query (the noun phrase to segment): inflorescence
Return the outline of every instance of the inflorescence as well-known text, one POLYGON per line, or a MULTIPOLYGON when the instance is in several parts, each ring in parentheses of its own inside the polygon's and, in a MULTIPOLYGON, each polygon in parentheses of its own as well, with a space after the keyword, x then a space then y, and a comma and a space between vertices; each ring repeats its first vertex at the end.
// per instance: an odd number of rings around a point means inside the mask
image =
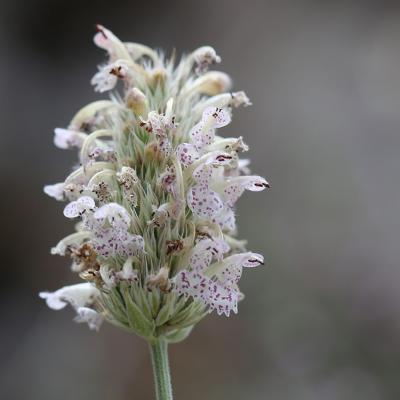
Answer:
POLYGON ((61 149, 78 148, 80 164, 64 181, 44 188, 45 193, 57 200, 68 202, 64 210, 64 216, 77 221, 76 232, 59 241, 51 253, 72 258, 72 269, 84 282, 62 288, 54 292, 40 292, 50 308, 58 310, 69 304, 77 311, 76 322, 87 322, 91 329, 98 330, 103 320, 136 333, 149 340, 161 336, 172 342, 182 340, 196 323, 213 310, 220 314, 237 313, 237 303, 242 297, 238 284, 243 269, 263 264, 263 256, 244 250, 244 241, 236 240, 235 203, 245 190, 261 191, 270 186, 264 178, 249 174, 248 159, 239 159, 239 153, 249 150, 242 138, 222 137, 215 133, 230 123, 232 108, 251 104, 244 92, 229 92, 231 80, 224 72, 209 71, 210 65, 221 62, 213 47, 200 47, 176 64, 173 56, 169 60, 162 54, 140 44, 122 42, 106 28, 99 26, 93 42, 108 53, 108 60, 93 77, 91 82, 97 92, 113 91, 110 100, 96 101, 82 108, 73 118, 67 129, 55 128, 54 144, 61 149))

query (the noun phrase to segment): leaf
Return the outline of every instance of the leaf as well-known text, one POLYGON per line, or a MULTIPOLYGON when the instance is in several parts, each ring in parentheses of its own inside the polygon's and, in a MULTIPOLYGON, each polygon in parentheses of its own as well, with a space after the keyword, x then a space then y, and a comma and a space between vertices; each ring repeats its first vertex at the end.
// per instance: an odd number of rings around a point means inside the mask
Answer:
POLYGON ((146 318, 142 311, 133 300, 128 290, 124 290, 124 297, 126 305, 126 313, 130 326, 138 335, 148 339, 152 337, 154 332, 154 323, 146 318))
POLYGON ((191 326, 186 328, 177 330, 174 331, 165 336, 166 340, 170 343, 178 343, 184 340, 188 337, 191 332, 193 328, 193 326, 191 326))
POLYGON ((155 325, 158 327, 164 325, 171 317, 173 313, 174 306, 174 302, 170 300, 167 300, 166 304, 163 305, 158 314, 155 321, 155 325))

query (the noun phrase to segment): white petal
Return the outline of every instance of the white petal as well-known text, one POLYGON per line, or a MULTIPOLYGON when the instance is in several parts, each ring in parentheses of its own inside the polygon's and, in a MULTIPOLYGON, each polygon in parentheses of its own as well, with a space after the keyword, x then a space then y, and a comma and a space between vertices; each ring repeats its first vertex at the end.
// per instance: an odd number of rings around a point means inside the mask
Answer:
POLYGON ((225 233, 225 231, 232 233, 236 231, 236 219, 235 214, 232 208, 228 207, 224 207, 224 209, 217 215, 213 218, 213 222, 217 223, 225 233))
POLYGON ((77 201, 72 201, 74 202, 69 203, 64 209, 63 213, 65 217, 70 218, 74 218, 78 216, 79 214, 77 201))
POLYGON ((61 300, 59 295, 55 292, 39 292, 39 297, 46 300, 46 305, 47 303, 48 307, 54 310, 58 310, 62 309, 67 306, 68 302, 61 300))
POLYGON ((207 187, 201 185, 197 185, 190 188, 188 192, 187 197, 188 205, 194 214, 201 218, 210 219, 214 217, 224 209, 224 205, 221 199, 217 193, 208 189, 207 187))
POLYGON ((107 221, 115 228, 127 229, 130 225, 131 221, 131 218, 127 210, 122 206, 116 203, 110 203, 102 206, 94 213, 94 217, 99 220, 107 221))
POLYGON ((68 303, 76 309, 80 307, 91 305, 96 299, 100 294, 99 290, 95 288, 92 284, 88 283, 75 284, 77 285, 66 286, 56 291, 51 293, 47 292, 42 292, 38 295, 42 298, 45 299, 48 306, 53 309, 58 310, 65 307, 67 303, 68 303))
POLYGON ((93 39, 94 43, 99 47, 110 52, 112 52, 111 51, 113 47, 113 42, 114 42, 116 38, 114 34, 110 31, 104 27, 100 25, 96 25, 98 31, 95 35, 93 39))
POLYGON ((69 129, 57 128, 54 131, 55 136, 54 137, 54 142, 55 146, 61 149, 69 149, 75 147, 81 147, 84 140, 87 135, 81 132, 74 131, 69 129))
POLYGON ((80 307, 75 311, 77 311, 77 315, 74 319, 75 322, 82 323, 87 323, 90 329, 93 330, 98 331, 104 319, 103 316, 96 311, 90 308, 86 307, 80 307))
POLYGON ((225 109, 218 108, 214 107, 207 107, 203 112, 201 121, 196 124, 189 132, 189 136, 195 145, 197 149, 201 149, 205 146, 210 145, 214 141, 215 137, 215 129, 222 127, 230 123, 231 119, 229 112, 225 109))
POLYGON ((263 178, 259 176, 244 176, 230 179, 227 185, 224 190, 224 197, 229 205, 233 206, 245 190, 254 191, 261 191, 265 189, 269 186, 268 182, 263 178))
POLYGON ((217 259, 221 259, 223 254, 229 251, 229 246, 226 242, 221 239, 204 239, 197 243, 193 249, 189 258, 189 263, 192 269, 197 272, 201 272, 210 265, 214 256, 217 259))
POLYGON ((65 197, 64 192, 65 183, 63 182, 61 183, 57 183, 52 185, 48 185, 44 186, 44 193, 51 197, 52 197, 57 200, 60 201, 64 200, 65 197))
POLYGON ((199 185, 208 188, 212 176, 212 172, 213 172, 211 167, 212 166, 203 164, 193 170, 193 177, 199 185))
POLYGON ((78 199, 78 200, 70 202, 64 209, 64 216, 68 218, 74 218, 79 216, 83 214, 87 211, 89 210, 93 210, 95 208, 95 204, 94 199, 88 196, 83 196, 78 199))
POLYGON ((95 87, 95 91, 104 92, 113 89, 116 85, 119 78, 125 78, 128 72, 128 68, 126 64, 123 60, 118 60, 113 63, 100 68, 100 71, 95 74, 91 80, 91 84, 95 87))
POLYGON ((174 283, 174 290, 179 294, 181 294, 203 302, 211 310, 215 309, 219 315, 223 313, 228 317, 231 311, 237 312, 238 293, 236 290, 223 286, 209 278, 201 274, 191 271, 183 270, 176 275, 174 283))
POLYGON ((213 254, 211 250, 212 243, 213 241, 209 239, 205 239, 200 241, 193 249, 190 255, 189 260, 190 267, 197 272, 201 272, 210 265, 212 260, 213 254))
POLYGON ((116 76, 109 73, 108 69, 103 69, 95 74, 92 78, 90 84, 94 86, 94 90, 97 92, 104 93, 102 92, 108 91, 112 89, 116 86, 118 80, 116 76))
POLYGON ((95 207, 95 202, 93 198, 89 196, 81 196, 77 201, 78 206, 82 212, 84 210, 94 209, 95 207))
POLYGON ((245 107, 252 105, 251 101, 250 100, 244 91, 240 91, 238 92, 232 93, 232 98, 231 103, 234 107, 238 107, 242 105, 245 107))
POLYGON ((99 47, 105 50, 109 53, 110 58, 113 59, 121 58, 129 60, 130 56, 128 51, 125 46, 112 32, 101 25, 96 25, 97 31, 98 31, 94 37, 94 43, 99 47))
POLYGON ((210 145, 213 141, 215 137, 215 128, 212 126, 208 126, 202 121, 197 124, 190 130, 189 135, 192 141, 197 149, 201 149, 205 146, 210 145))
POLYGON ((125 230, 110 228, 99 232, 100 231, 94 231, 94 236, 95 236, 91 242, 96 252, 100 255, 106 258, 119 255, 125 257, 136 256, 144 252, 144 240, 142 236, 138 235, 133 235, 125 230))
POLYGON ((225 287, 220 285, 216 282, 210 281, 214 283, 210 287, 208 291, 210 308, 216 310, 218 315, 225 314, 228 318, 231 311, 237 314, 237 306, 239 294, 235 289, 229 287, 225 287))
POLYGON ((177 293, 192 297, 195 299, 202 299, 205 301, 207 298, 206 292, 208 288, 212 281, 208 278, 196 272, 192 271, 183 270, 178 273, 175 278, 174 283, 174 289, 177 293))
POLYGON ((193 145, 188 143, 182 143, 176 148, 176 152, 179 160, 184 167, 186 168, 199 158, 199 153, 193 145))
POLYGON ((210 268, 217 277, 219 282, 225 286, 234 287, 234 285, 238 283, 242 274, 242 269, 245 267, 255 267, 263 264, 264 260, 263 256, 259 254, 250 252, 236 254, 226 258, 213 270, 213 266, 210 268))
POLYGON ((57 245, 51 249, 51 255, 58 255, 65 256, 68 248, 77 248, 81 246, 83 242, 90 238, 91 233, 87 231, 79 231, 67 236, 57 243, 57 245))
POLYGON ((215 169, 214 167, 219 167, 228 165, 232 162, 233 156, 228 153, 223 152, 219 151, 213 151, 202 156, 200 160, 196 164, 195 168, 193 172, 193 176, 196 181, 201 184, 208 184, 212 176, 215 169))
POLYGON ((231 122, 231 116, 227 109, 223 109, 215 107, 207 107, 203 112, 202 119, 203 121, 208 120, 211 116, 213 119, 213 127, 215 128, 219 128, 223 127, 227 125, 231 122))
POLYGON ((215 50, 210 46, 203 46, 193 51, 192 56, 197 66, 195 71, 199 74, 203 73, 208 70, 209 65, 216 63, 221 63, 221 58, 217 54, 215 50))

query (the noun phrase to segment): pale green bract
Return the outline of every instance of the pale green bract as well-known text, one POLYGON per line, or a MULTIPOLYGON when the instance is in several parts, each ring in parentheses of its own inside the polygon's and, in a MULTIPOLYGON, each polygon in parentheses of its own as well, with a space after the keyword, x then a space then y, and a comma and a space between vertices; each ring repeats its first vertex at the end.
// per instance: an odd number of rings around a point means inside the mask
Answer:
POLYGON ((185 338, 195 324, 211 311, 227 315, 237 311, 237 303, 243 297, 237 285, 243 269, 263 264, 263 256, 244 250, 244 241, 236 240, 235 203, 245 190, 260 191, 269 186, 263 177, 248 174, 248 160, 239 160, 239 153, 249 150, 242 138, 220 137, 215 132, 229 124, 233 107, 251 105, 244 92, 229 93, 231 79, 222 72, 208 70, 209 66, 221 61, 214 49, 208 46, 201 47, 176 63, 174 57, 168 59, 161 53, 139 44, 122 42, 106 28, 99 26, 93 42, 108 53, 108 60, 93 77, 92 83, 98 93, 113 90, 110 100, 96 101, 82 108, 73 118, 68 128, 55 130, 54 144, 61 149, 77 148, 81 165, 62 182, 44 187, 45 193, 58 200, 68 201, 63 213, 67 218, 78 219, 76 231, 59 242, 52 250, 52 254, 67 255, 72 258, 72 269, 86 282, 39 294, 52 309, 60 309, 69 304, 77 311, 76 322, 87 322, 90 328, 98 330, 103 320, 135 333, 151 341, 161 337, 170 342, 177 342, 185 338))

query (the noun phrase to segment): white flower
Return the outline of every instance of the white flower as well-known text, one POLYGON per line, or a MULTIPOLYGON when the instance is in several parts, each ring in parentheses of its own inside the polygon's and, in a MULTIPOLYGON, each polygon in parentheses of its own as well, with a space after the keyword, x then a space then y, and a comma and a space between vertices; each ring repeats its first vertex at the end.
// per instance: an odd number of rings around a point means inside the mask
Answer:
POLYGON ((208 70, 209 66, 214 63, 221 63, 221 58, 217 54, 215 50, 210 46, 204 46, 199 48, 192 53, 193 58, 197 65, 196 70, 195 68, 196 73, 200 74, 208 70))
POLYGON ((54 142, 55 146, 61 149, 70 149, 74 147, 80 148, 87 135, 84 133, 68 129, 59 128, 55 128, 54 133, 54 142))
POLYGON ((92 77, 91 83, 94 87, 94 90, 101 93, 112 89, 117 85, 118 78, 122 79, 126 78, 128 72, 128 68, 126 64, 123 60, 118 60, 111 64, 101 67, 97 73, 92 77))
POLYGON ((224 203, 218 193, 211 189, 211 184, 213 176, 214 167, 221 166, 221 167, 229 163, 232 158, 229 154, 218 152, 214 153, 210 153, 205 162, 196 168, 193 173, 193 176, 197 183, 189 189, 187 196, 188 206, 193 212, 193 213, 202 218, 212 218, 219 214, 224 209, 224 203))
POLYGON ((202 149, 204 146, 209 145, 214 141, 215 137, 215 129, 223 127, 229 124, 231 120, 230 114, 226 110, 218 108, 212 107, 208 107, 203 113, 201 121, 193 127, 189 133, 193 143, 198 150, 202 149))
POLYGON ((65 184, 63 181, 62 183, 58 183, 51 185, 45 185, 43 189, 45 194, 59 201, 63 201, 65 198, 64 187, 65 189, 65 184))
POLYGON ((91 235, 89 231, 80 231, 67 236, 59 242, 58 242, 56 246, 51 249, 51 254, 65 256, 67 252, 72 248, 77 248, 81 246, 83 242, 89 239, 91 235))
POLYGON ((248 151, 248 147, 244 142, 242 137, 236 138, 224 138, 216 137, 213 143, 207 147, 207 151, 218 150, 232 151, 236 152, 243 151, 243 152, 248 151))
POLYGON ((220 260, 222 259, 223 255, 229 251, 229 246, 224 240, 220 239, 203 239, 194 247, 189 258, 189 263, 193 269, 197 272, 203 272, 205 268, 209 266, 213 258, 220 260))
POLYGON ((122 206, 116 203, 109 203, 105 205, 96 210, 94 214, 94 218, 102 222, 103 223, 107 221, 113 228, 118 229, 122 229, 126 230, 130 227, 131 218, 127 210, 122 206))
POLYGON ((96 45, 101 48, 108 51, 109 53, 113 53, 113 52, 115 45, 119 44, 119 40, 111 31, 107 29, 103 26, 98 24, 99 25, 96 25, 97 32, 94 37, 93 40, 96 45))
POLYGON ((179 159, 183 167, 187 167, 190 165, 200 157, 199 153, 195 146, 192 144, 187 143, 183 143, 179 145, 178 146, 176 152, 179 159))
POLYGON ((77 315, 74 319, 75 322, 82 323, 87 323, 89 327, 89 329, 97 331, 99 331, 100 328, 104 320, 103 316, 96 311, 90 308, 86 307, 79 307, 77 310, 77 315))
POLYGON ((224 195, 225 201, 229 206, 233 206, 245 190, 257 192, 265 189, 270 187, 269 183, 263 178, 259 176, 242 176, 238 177, 232 178, 226 181, 224 191, 224 195))
POLYGON ((142 236, 132 234, 128 231, 130 226, 131 220, 130 216, 125 208, 116 203, 109 203, 97 209, 93 216, 93 219, 87 221, 88 228, 92 231, 93 235, 91 242, 94 248, 101 256, 106 257, 114 256, 118 255, 128 257, 144 252, 144 241, 142 236))
POLYGON ((64 209, 64 215, 68 218, 75 218, 79 216, 81 216, 86 212, 94 209, 95 207, 95 203, 92 197, 87 196, 83 196, 78 199, 78 200, 70 202, 64 209))
POLYGON ((93 304, 100 294, 99 290, 95 288, 92 284, 88 283, 81 283, 76 285, 66 286, 61 288, 54 292, 40 292, 39 295, 41 298, 45 299, 47 304, 51 309, 58 310, 62 309, 68 305, 69 303, 73 308, 77 309, 80 307, 85 307, 93 304))
POLYGON ((245 108, 253 104, 251 102, 244 91, 240 91, 238 92, 232 93, 232 97, 231 104, 236 108, 243 105, 245 108))
POLYGON ((125 46, 112 32, 101 25, 96 25, 97 32, 94 38, 94 43, 99 47, 107 51, 110 57, 110 60, 115 60, 119 58, 130 60, 130 56, 125 46))
MULTIPOLYGON (((231 256, 210 266, 212 259, 210 252, 204 251, 197 253, 201 256, 191 257, 189 269, 184 270, 177 274, 174 284, 175 290, 180 294, 202 301, 211 311, 215 309, 219 315, 224 313, 228 317, 231 311, 237 313, 237 304, 241 293, 237 290, 237 284, 241 276, 243 267, 254 267, 263 264, 263 257, 255 253, 244 253, 231 256)), ((201 245, 201 242, 195 247, 194 252, 196 251, 196 247, 201 245)))

